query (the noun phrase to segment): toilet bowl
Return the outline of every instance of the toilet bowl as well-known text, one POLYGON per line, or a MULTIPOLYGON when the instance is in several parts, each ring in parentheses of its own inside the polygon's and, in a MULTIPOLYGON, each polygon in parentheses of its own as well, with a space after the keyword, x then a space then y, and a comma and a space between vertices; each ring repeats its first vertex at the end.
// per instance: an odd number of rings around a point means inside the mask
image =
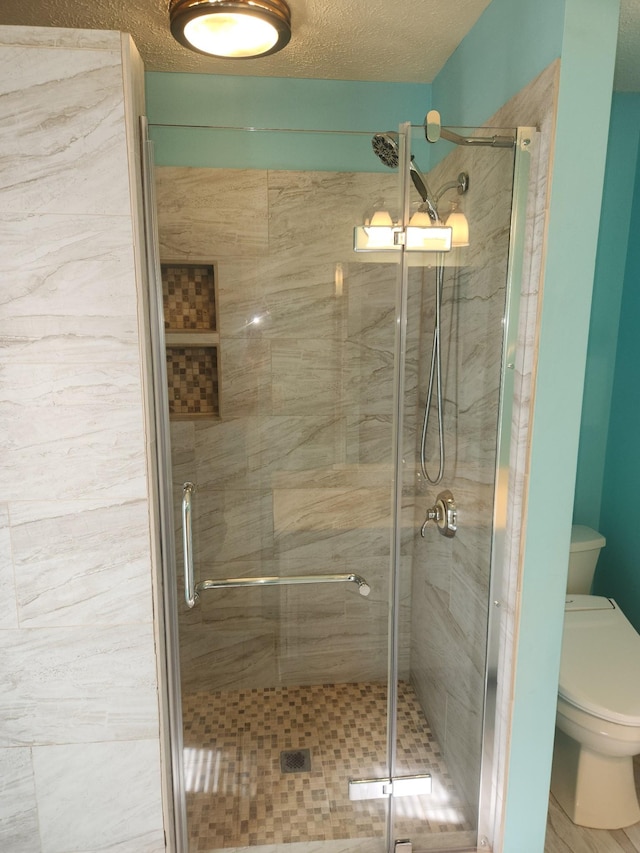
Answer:
POLYGON ((613 600, 598 596, 568 594, 566 602, 551 789, 555 797, 574 823, 594 828, 618 829, 640 821, 640 811, 634 783, 633 756, 640 753, 640 637, 613 600))

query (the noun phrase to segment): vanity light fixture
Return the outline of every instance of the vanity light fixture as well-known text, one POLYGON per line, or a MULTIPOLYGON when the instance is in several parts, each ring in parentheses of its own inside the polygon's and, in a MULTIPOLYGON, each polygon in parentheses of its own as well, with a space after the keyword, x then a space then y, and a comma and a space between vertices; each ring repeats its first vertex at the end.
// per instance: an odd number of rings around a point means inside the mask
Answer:
POLYGON ((453 232, 451 227, 440 222, 433 222, 426 212, 418 210, 411 218, 406 229, 394 223, 388 211, 376 211, 369 222, 363 226, 355 226, 354 231, 354 252, 399 252, 404 247, 407 252, 447 252, 451 250, 453 232))
POLYGON ((215 57, 236 59, 261 57, 275 53, 287 45, 291 37, 291 19, 290 10, 285 0, 171 0, 169 11, 171 32, 178 42, 184 46, 197 52, 215 57))
POLYGON ((469 246, 469 224, 467 219, 463 212, 459 210, 457 200, 450 202, 450 211, 444 223, 452 229, 452 247, 455 248, 469 246))

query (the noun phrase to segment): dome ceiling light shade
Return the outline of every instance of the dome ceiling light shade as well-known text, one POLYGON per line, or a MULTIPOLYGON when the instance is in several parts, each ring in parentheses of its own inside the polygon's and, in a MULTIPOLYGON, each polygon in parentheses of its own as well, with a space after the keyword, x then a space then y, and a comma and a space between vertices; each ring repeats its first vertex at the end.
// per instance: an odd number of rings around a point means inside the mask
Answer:
POLYGON ((222 58, 255 58, 275 53, 287 45, 291 36, 290 9, 284 0, 172 0, 170 7, 170 25, 173 36, 184 46, 200 53, 222 58))

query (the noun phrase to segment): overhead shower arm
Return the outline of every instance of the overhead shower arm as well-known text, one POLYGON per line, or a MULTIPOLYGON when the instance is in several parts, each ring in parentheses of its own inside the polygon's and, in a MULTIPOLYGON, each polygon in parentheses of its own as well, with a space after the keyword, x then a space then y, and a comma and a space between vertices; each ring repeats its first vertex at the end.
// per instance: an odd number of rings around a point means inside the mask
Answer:
POLYGON ((425 137, 429 143, 436 143, 441 138, 459 145, 466 146, 504 148, 515 148, 516 138, 515 133, 511 135, 473 136, 475 137, 462 136, 450 128, 442 126, 439 112, 435 110, 430 110, 425 117, 424 124, 425 137))

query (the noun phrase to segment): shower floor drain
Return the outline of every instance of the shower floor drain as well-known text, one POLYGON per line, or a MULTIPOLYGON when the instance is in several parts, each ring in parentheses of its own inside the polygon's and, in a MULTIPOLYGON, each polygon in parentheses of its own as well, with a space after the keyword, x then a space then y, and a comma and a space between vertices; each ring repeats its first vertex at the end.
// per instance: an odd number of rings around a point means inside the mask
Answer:
POLYGON ((311 770, 310 749, 301 749, 299 750, 285 750, 280 753, 280 765, 282 773, 286 773, 307 772, 311 770))

